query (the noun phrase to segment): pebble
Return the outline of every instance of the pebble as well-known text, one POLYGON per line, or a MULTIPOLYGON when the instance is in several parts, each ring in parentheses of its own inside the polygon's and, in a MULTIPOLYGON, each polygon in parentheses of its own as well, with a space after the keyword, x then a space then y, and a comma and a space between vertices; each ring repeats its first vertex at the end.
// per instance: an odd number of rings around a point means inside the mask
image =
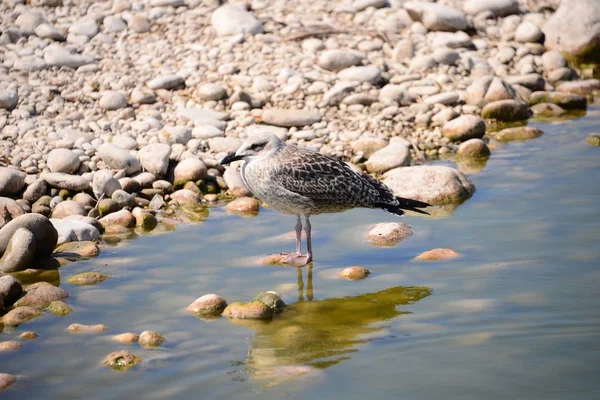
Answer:
POLYGON ((259 209, 259 202, 255 198, 249 197, 240 197, 227 204, 226 209, 228 211, 236 214, 247 215, 254 215, 258 213, 259 209))
POLYGON ((145 348, 152 348, 159 347, 166 339, 160 334, 156 332, 152 331, 143 331, 139 336, 138 340, 140 345, 145 348))
POLYGON ((375 66, 354 66, 341 70, 337 75, 339 79, 345 81, 361 82, 377 83, 381 78, 381 71, 375 66))
POLYGON ((486 126, 484 120, 478 116, 470 115, 462 115, 444 124, 442 131, 443 136, 451 140, 451 141, 460 142, 475 138, 482 138, 486 131, 486 126))
POLYGON ((169 158, 171 151, 171 146, 163 143, 153 143, 144 147, 137 153, 137 157, 139 160, 143 169, 156 176, 162 176, 166 175, 169 164, 169 158))
POLYGON ((130 20, 128 22, 128 26, 133 32, 140 33, 145 33, 150 31, 150 27, 151 27, 150 23, 147 18, 142 15, 137 14, 133 16, 132 16, 130 20))
POLYGON ((211 24, 219 36, 227 36, 239 34, 247 34, 252 35, 264 32, 263 31, 263 25, 252 13, 237 5, 232 5, 226 4, 214 11, 210 18, 211 24))
POLYGON ((140 162, 129 152, 114 145, 109 143, 104 143, 98 151, 99 158, 111 168, 121 170, 125 170, 126 175, 130 175, 140 171, 141 167, 140 162))
POLYGON ((227 306, 226 300, 220 296, 215 294, 208 294, 202 296, 198 298, 187 307, 187 311, 194 314, 199 316, 216 315, 220 315, 227 306))
POLYGON ((178 187, 182 186, 189 181, 197 181, 206 178, 207 174, 207 168, 203 161, 199 159, 195 158, 187 158, 178 163, 173 172, 174 174, 174 186, 178 187))
POLYGON ((389 145, 374 152, 365 163, 368 172, 380 174, 397 167, 410 165, 411 160, 410 147, 408 142, 399 138, 395 138, 389 145))
POLYGON ((101 324, 91 325, 86 325, 78 323, 73 323, 67 327, 67 330, 72 333, 100 333, 105 331, 108 329, 106 325, 101 324))
POLYGON ((3 297, 5 307, 10 307, 15 301, 19 299, 23 291, 22 287, 19 281, 10 275, 0 276, 0 297, 3 297))
POLYGON ((413 235, 413 230, 411 226, 405 223, 399 222, 390 222, 388 223, 380 223, 371 228, 366 235, 366 240, 373 245, 381 247, 394 247, 401 241, 413 235))
POLYGON ((452 259, 460 257, 460 254, 455 251, 451 249, 443 248, 437 248, 421 253, 415 258, 419 260, 432 261, 450 259, 452 259))
POLYGON ((161 75, 147 82, 148 88, 155 90, 161 89, 165 89, 169 90, 178 88, 184 86, 185 82, 182 76, 176 75, 161 75))
POLYGON ((99 101, 100 108, 107 110, 116 110, 124 108, 127 106, 127 97, 123 93, 115 91, 107 91, 102 94, 102 96, 99 101))
POLYGON ((24 188, 25 184, 25 174, 17 169, 2 167, 0 167, 0 196, 10 196, 14 195, 19 192, 24 188))
POLYGON ((140 335, 131 332, 127 332, 125 333, 120 334, 113 336, 114 340, 120 343, 125 344, 130 344, 137 343, 139 339, 140 335))
POLYGON ((463 9, 467 14, 476 15, 482 12, 488 12, 497 17, 503 17, 509 15, 519 13, 519 5, 517 0, 468 0, 463 4, 463 9))
POLYGON ((488 134, 496 140, 503 142, 516 140, 520 141, 533 139, 539 137, 543 135, 543 131, 537 128, 529 127, 517 127, 513 128, 509 128, 503 129, 497 132, 492 132, 488 134))
POLYGON ((140 357, 136 356, 136 355, 125 350, 115 352, 111 353, 104 358, 103 364, 113 369, 120 371, 125 371, 130 369, 134 367, 142 361, 140 357))
POLYGON ((465 141, 460 145, 457 152, 457 156, 460 158, 476 159, 483 158, 488 158, 491 154, 490 149, 483 140, 477 138, 473 138, 465 141))
POLYGON ((16 92, 11 90, 0 90, 0 109, 5 109, 11 111, 16 108, 19 98, 16 92))
POLYGON ((357 51, 338 49, 331 50, 328 50, 321 53, 318 59, 318 65, 322 68, 331 71, 337 72, 350 67, 359 65, 365 57, 363 54, 357 51))
POLYGON ((344 268, 342 271, 340 271, 338 275, 343 278, 349 280, 360 280, 364 279, 371 274, 371 271, 363 267, 357 266, 352 266, 344 268))
POLYGON ((109 276, 105 274, 97 272, 82 272, 84 273, 79 273, 69 277, 68 282, 72 284, 79 285, 95 285, 100 283, 109 278, 109 276))
POLYGON ((57 172, 62 173, 71 174, 78 170, 80 163, 80 159, 75 153, 68 149, 62 148, 52 150, 48 155, 47 162, 48 167, 51 172, 57 172))
POLYGON ((273 309, 262 302, 258 301, 251 301, 253 302, 246 303, 234 302, 226 307, 222 315, 228 318, 235 319, 271 319, 273 315, 273 309))
POLYGON ((227 97, 227 92, 226 88, 219 84, 213 83, 208 83, 203 85, 198 88, 198 95, 203 99, 208 101, 212 100, 217 101, 227 97))
POLYGON ((77 68, 94 62, 94 57, 89 56, 74 54, 59 45, 49 45, 44 52, 44 60, 49 66, 62 67, 77 68))
POLYGON ((463 31, 467 29, 467 22, 464 13, 461 11, 439 3, 430 3, 422 1, 411 1, 403 3, 403 6, 408 12, 411 18, 416 21, 420 21, 428 30, 435 31, 463 31))
POLYGON ((526 104, 522 102, 514 100, 502 100, 489 103, 483 108, 481 114, 484 119, 492 119, 500 121, 519 121, 528 119, 531 116, 530 111, 526 104))
MULTIPOLYGON (((262 114, 262 121, 266 124, 284 127, 292 127, 296 126, 301 127, 311 125, 319 122, 322 120, 322 116, 320 112, 316 110, 275 109, 274 109, 265 109, 262 114)), ((216 149, 215 152, 219 152, 216 149)), ((239 145, 235 148, 239 147, 239 145)))
POLYGON ((23 343, 19 341, 10 340, 8 341, 4 341, 0 342, 0 352, 5 352, 14 351, 22 347, 23 343))

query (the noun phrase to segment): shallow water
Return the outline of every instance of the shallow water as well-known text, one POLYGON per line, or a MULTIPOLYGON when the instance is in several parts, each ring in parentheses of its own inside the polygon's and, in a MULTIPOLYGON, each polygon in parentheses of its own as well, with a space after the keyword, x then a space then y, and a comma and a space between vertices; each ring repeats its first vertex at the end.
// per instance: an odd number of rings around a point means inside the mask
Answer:
MULTIPOLYGON (((293 249, 293 236, 280 237, 292 230, 296 219, 263 208, 254 219, 227 214, 222 206, 211 208, 205 222, 177 226, 174 232, 148 235, 103 250, 99 258, 62 267, 58 275, 46 277, 69 291, 73 313, 63 318, 48 314, 0 336, 0 340, 14 339, 21 331, 34 330, 41 335, 16 351, 0 355, 0 371, 18 375, 18 383, 1 394, 5 399, 230 398, 320 398, 371 399, 404 398, 427 399, 534 399, 595 398, 600 391, 597 375, 600 358, 600 219, 597 214, 600 199, 600 149, 584 143, 587 134, 598 131, 600 106, 591 106, 585 118, 557 123, 529 122, 546 133, 532 141, 498 144, 483 171, 469 175, 478 189, 475 195, 447 218, 404 217, 416 233, 394 248, 376 248, 362 239, 369 224, 398 220, 383 211, 362 210, 312 217, 315 267, 302 269, 257 265, 255 259, 270 253, 293 249), (248 301, 262 290, 280 290, 289 308, 271 323, 218 320, 205 321, 186 313, 185 307, 202 294, 218 293, 230 301, 248 301), (158 350, 147 350, 110 341, 111 334, 150 329, 163 333, 168 341, 158 350), (106 353, 127 348, 143 358, 143 364, 127 372, 117 372, 100 365, 106 353), (419 262, 412 259, 421 252, 436 247, 450 247, 463 255, 452 261, 419 262), (84 271, 101 271, 113 277, 95 286, 78 287, 67 283, 68 276, 84 271), (373 272, 366 280, 353 282, 336 277, 338 270, 349 265, 362 265, 373 272), (64 330, 73 322, 109 325, 107 334, 70 334, 64 330)), ((436 163, 454 165, 450 160, 436 163)))

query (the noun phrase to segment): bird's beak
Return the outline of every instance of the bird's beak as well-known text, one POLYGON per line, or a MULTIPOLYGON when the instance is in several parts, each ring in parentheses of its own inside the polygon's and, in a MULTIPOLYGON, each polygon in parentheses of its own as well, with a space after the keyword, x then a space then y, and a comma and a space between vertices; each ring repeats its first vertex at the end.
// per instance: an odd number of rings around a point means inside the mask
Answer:
POLYGON ((235 153, 232 153, 223 158, 220 162, 221 165, 226 165, 231 163, 232 162, 237 161, 243 159, 243 156, 236 155, 235 153))

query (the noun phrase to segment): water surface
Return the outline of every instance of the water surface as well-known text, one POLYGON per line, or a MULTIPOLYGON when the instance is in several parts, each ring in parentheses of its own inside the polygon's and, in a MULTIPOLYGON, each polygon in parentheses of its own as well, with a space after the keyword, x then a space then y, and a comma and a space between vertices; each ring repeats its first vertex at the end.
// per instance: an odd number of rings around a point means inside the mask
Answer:
MULTIPOLYGON (((362 210, 312 217, 315 266, 301 269, 258 265, 254 260, 269 253, 292 250, 295 219, 264 208, 254 219, 227 214, 222 206, 211 208, 205 222, 179 225, 173 232, 147 235, 104 249, 99 258, 62 267, 56 274, 45 278, 67 289, 74 312, 65 318, 49 314, 0 335, 0 340, 14 339, 23 330, 35 330, 40 336, 17 351, 0 355, 0 371, 18 375, 18 383, 2 394, 3 399, 62 399, 183 398, 224 399, 314 398, 375 399, 402 398, 427 399, 588 399, 597 397, 600 389, 597 373, 600 362, 600 217, 600 149, 584 143, 588 133, 599 133, 600 107, 592 105, 584 118, 559 122, 529 122, 546 133, 540 138, 526 142, 498 143, 483 171, 468 174, 478 189, 475 195, 447 218, 404 217, 416 233, 395 248, 378 248, 366 243, 363 237, 370 224, 398 220, 384 211, 362 210), (230 301, 249 301, 262 290, 278 290, 290 307, 272 322, 214 320, 209 322, 185 313, 185 306, 205 293, 218 293, 230 301), (168 339, 164 346, 154 351, 112 342, 110 335, 129 331, 140 332, 149 328, 162 333, 168 339), (143 357, 143 364, 128 372, 115 372, 100 364, 106 354, 125 348, 143 357), (421 251, 447 246, 463 254, 458 260, 429 262, 412 260, 421 251), (113 277, 97 286, 78 287, 67 283, 68 276, 85 271, 101 271, 113 277), (366 280, 353 282, 337 278, 337 271, 348 265, 362 265, 373 272, 366 280), (73 335, 64 330, 72 322, 109 325, 108 334, 73 335)), ((440 164, 456 165, 451 161, 436 161, 440 164)))

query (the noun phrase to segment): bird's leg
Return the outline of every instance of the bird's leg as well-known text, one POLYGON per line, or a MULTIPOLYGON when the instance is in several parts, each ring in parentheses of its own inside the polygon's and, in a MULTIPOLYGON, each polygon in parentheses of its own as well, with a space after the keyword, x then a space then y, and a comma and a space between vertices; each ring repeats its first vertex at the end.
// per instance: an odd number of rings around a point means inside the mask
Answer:
POLYGON ((306 265, 310 261, 311 255, 302 255, 301 250, 301 244, 302 224, 301 217, 302 216, 298 215, 297 223, 295 227, 296 237, 296 253, 287 254, 287 257, 285 263, 289 265, 298 267, 306 265))
POLYGON ((296 235, 296 254, 300 255, 301 253, 301 243, 302 225, 301 218, 299 214, 297 217, 297 223, 295 227, 296 235))
POLYGON ((305 219, 304 230, 305 228, 307 247, 307 263, 311 262, 313 258, 312 248, 311 237, 311 225, 309 220, 309 216, 306 216, 305 219))

